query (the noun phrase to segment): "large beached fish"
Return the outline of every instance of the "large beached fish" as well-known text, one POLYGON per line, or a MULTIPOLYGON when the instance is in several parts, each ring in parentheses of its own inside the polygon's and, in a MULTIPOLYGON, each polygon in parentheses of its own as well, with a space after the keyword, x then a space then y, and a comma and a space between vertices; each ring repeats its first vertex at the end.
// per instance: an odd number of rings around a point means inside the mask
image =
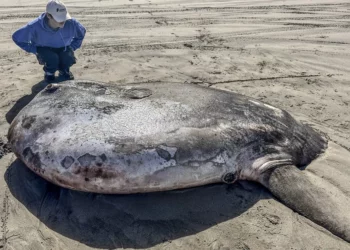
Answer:
POLYGON ((13 151, 30 169, 49 181, 67 188, 83 191, 101 193, 136 193, 179 189, 219 182, 232 183, 238 180, 249 180, 261 183, 286 205, 326 228, 336 235, 350 242, 350 214, 345 218, 341 216, 347 210, 339 204, 330 203, 327 207, 318 205, 330 198, 326 191, 317 189, 297 167, 305 166, 325 151, 328 142, 311 128, 298 122, 287 112, 251 98, 225 91, 212 89, 189 84, 175 84, 153 83, 115 86, 89 81, 70 81, 62 84, 50 84, 42 91, 16 116, 9 129, 8 138, 13 151))

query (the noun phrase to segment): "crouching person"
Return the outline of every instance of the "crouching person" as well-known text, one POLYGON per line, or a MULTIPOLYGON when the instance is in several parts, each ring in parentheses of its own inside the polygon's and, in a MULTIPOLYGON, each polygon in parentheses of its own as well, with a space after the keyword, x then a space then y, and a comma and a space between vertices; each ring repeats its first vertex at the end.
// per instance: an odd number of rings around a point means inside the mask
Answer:
POLYGON ((56 70, 59 72, 59 78, 62 80, 73 80, 74 77, 70 70, 71 66, 76 63, 76 58, 74 54, 74 51, 81 47, 83 40, 85 36, 86 30, 78 21, 70 16, 64 3, 58 0, 49 0, 46 7, 46 12, 42 13, 39 17, 30 22, 25 26, 13 33, 12 38, 15 43, 21 48, 27 52, 35 54, 37 57, 39 64, 43 65, 44 75, 44 79, 49 83, 54 82, 56 70))

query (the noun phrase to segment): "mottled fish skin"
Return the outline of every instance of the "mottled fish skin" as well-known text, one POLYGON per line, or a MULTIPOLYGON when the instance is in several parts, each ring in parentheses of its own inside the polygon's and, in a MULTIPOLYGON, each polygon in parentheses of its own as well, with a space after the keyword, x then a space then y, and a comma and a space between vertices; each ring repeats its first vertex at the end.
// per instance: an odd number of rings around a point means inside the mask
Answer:
POLYGON ((160 83, 152 83, 122 86, 109 86, 105 84, 91 81, 69 81, 62 84, 52 84, 42 91, 19 113, 10 126, 8 138, 13 151, 28 167, 49 181, 61 186, 77 190, 101 193, 131 193, 167 190, 184 188, 219 182, 232 183, 239 179, 258 181, 262 172, 279 165, 288 164, 302 166, 309 163, 325 150, 327 142, 311 128, 298 122, 287 112, 256 100, 235 93, 188 84, 160 83))

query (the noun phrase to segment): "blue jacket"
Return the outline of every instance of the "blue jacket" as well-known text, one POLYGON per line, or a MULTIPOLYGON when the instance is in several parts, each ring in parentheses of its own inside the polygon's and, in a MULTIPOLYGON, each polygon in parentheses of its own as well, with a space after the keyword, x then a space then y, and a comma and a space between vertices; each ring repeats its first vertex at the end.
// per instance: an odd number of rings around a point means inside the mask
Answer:
POLYGON ((56 30, 54 30, 49 26, 47 22, 47 18, 45 12, 37 18, 30 22, 26 25, 13 33, 12 38, 15 43, 21 48, 26 51, 30 53, 36 53, 36 46, 42 46, 56 48, 71 46, 73 50, 80 48, 86 32, 86 30, 77 20, 73 18, 66 21, 64 27, 56 30))

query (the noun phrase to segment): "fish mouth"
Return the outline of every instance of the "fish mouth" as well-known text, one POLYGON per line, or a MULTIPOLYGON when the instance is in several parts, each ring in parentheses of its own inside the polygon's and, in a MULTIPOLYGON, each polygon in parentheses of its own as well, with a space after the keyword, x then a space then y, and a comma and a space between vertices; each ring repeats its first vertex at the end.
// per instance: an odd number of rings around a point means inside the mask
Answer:
POLYGON ((261 164, 258 162, 265 160, 260 158, 253 163, 253 168, 258 176, 264 175, 263 174, 267 171, 281 166, 288 165, 293 165, 293 161, 290 157, 290 159, 278 159, 270 160, 261 164), (258 167, 255 167, 256 166, 258 167))
POLYGON ((263 174, 265 172, 273 168, 284 165, 296 164, 295 160, 292 155, 287 151, 289 151, 288 147, 284 146, 279 146, 269 144, 267 145, 262 145, 258 143, 253 143, 247 147, 245 147, 239 152, 235 158, 235 163, 238 167, 239 171, 239 180, 247 180, 251 181, 260 182, 260 178, 263 174))
POLYGON ((272 169, 276 168, 280 166, 289 165, 293 165, 293 161, 291 157, 282 157, 285 155, 280 155, 279 154, 278 159, 270 159, 273 157, 269 156, 263 157, 257 159, 253 161, 249 167, 243 167, 241 171, 240 170, 240 175, 239 179, 244 180, 248 180, 257 182, 261 182, 261 176, 264 176, 264 173, 272 169))

